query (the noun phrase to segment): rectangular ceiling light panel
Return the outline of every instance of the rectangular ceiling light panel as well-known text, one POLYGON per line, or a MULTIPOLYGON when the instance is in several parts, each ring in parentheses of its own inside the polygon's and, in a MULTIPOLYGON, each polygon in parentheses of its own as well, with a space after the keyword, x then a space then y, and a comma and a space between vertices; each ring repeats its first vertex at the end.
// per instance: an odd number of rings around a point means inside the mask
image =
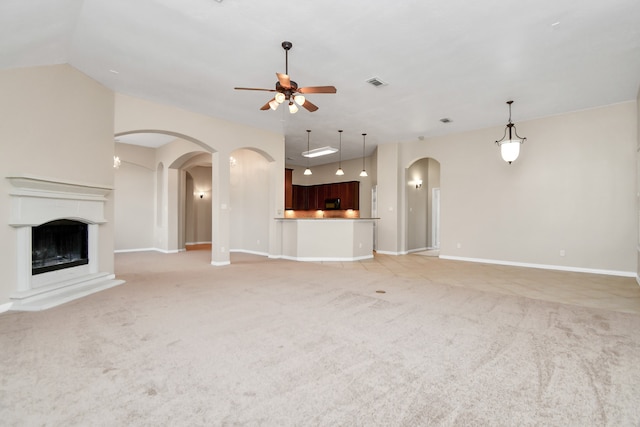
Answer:
POLYGON ((303 152, 301 156, 310 158, 322 156, 330 154, 332 154, 338 151, 338 149, 328 146, 307 151, 303 152))

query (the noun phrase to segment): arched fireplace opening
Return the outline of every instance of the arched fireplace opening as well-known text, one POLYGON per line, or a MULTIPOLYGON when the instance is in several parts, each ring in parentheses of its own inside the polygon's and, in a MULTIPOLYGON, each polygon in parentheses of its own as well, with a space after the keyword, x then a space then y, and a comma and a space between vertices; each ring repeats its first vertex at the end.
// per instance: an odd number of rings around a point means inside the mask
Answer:
POLYGON ((87 264, 89 263, 88 252, 88 224, 79 221, 63 219, 48 222, 32 228, 32 275, 39 274, 87 264))

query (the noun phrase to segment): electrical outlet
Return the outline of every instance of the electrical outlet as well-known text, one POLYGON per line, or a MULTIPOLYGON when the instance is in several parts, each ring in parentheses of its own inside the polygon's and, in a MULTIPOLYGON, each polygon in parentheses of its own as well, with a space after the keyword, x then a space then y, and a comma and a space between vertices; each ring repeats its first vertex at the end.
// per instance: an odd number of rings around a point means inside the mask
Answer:
POLYGON ((457 243, 457 247, 459 250, 462 246, 461 243, 457 243))
POLYGON ((566 253, 564 249, 561 249, 560 252, 560 256, 563 257, 567 254, 566 253))

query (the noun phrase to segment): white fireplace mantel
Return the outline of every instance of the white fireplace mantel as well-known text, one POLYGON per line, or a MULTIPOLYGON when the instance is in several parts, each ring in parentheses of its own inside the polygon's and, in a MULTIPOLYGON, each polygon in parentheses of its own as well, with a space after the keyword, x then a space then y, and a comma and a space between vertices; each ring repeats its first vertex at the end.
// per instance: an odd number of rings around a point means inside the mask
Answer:
POLYGON ((16 227, 33 226, 57 219, 66 218, 78 219, 91 224, 98 224, 105 223, 104 212, 104 205, 107 195, 112 191, 111 187, 89 184, 84 184, 26 175, 6 177, 13 186, 10 192, 11 200, 11 211, 9 225, 16 227))
POLYGON ((113 273, 99 271, 99 255, 100 225, 106 223, 105 214, 105 203, 112 188, 107 186, 65 181, 28 175, 6 177, 13 187, 9 191, 11 201, 9 225, 17 229, 15 246, 17 259, 16 289, 11 297, 14 310, 42 310, 125 282, 116 279, 113 273), (41 274, 36 276, 32 275, 32 263, 31 244, 32 228, 58 219, 74 219, 88 224, 88 246, 89 264, 41 274))

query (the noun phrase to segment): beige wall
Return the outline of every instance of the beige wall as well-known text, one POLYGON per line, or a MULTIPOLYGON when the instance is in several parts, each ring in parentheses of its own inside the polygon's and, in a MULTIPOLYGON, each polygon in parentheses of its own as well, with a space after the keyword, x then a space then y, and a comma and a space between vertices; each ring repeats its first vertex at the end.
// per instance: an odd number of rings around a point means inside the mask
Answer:
MULTIPOLYGON (((636 256, 638 221, 636 217, 635 163, 637 139, 637 113, 635 101, 531 121, 517 123, 518 133, 527 137, 519 159, 510 165, 502 161, 494 142, 502 133, 503 128, 498 127, 420 141, 379 146, 389 153, 379 154, 378 175, 381 187, 384 178, 394 179, 396 169, 406 167, 419 158, 432 157, 441 163, 441 255, 452 257, 552 266, 626 274, 636 271, 636 256)), ((386 214, 379 227, 387 233, 378 242, 382 250, 398 253, 407 249, 392 239, 393 233, 401 233, 402 228, 393 228, 394 217, 387 219, 386 214)), ((379 199, 389 200, 384 207, 403 209, 403 202, 393 203, 392 195, 386 194, 379 199)), ((393 184, 384 185, 385 193, 395 191, 393 184)), ((401 185, 398 198, 403 199, 407 196, 401 185)))
POLYGON ((154 248, 154 221, 155 179, 156 175, 155 164, 155 149, 126 144, 115 143, 115 154, 122 160, 119 168, 115 170, 114 200, 115 210, 115 225, 114 229, 115 251, 121 251, 147 249, 154 248))
POLYGON ((273 196, 272 191, 269 186, 270 163, 261 155, 252 150, 242 149, 231 152, 235 162, 231 168, 231 191, 230 195, 231 205, 231 233, 230 247, 232 251, 239 251, 267 255, 269 251, 268 243, 269 239, 269 224, 275 216, 269 216, 269 201, 273 196))
MULTIPOLYGON (((58 180, 112 187, 114 183, 113 172, 113 147, 114 96, 111 91, 78 71, 66 65, 51 66, 0 71, 0 140, 2 156, 0 157, 0 211, 2 256, 0 260, 0 304, 5 303, 15 288, 16 276, 16 230, 8 225, 10 183, 3 177, 27 174, 58 180)), ((113 227, 114 219, 113 192, 104 207, 107 223, 99 226, 99 270, 113 273, 113 227)))

